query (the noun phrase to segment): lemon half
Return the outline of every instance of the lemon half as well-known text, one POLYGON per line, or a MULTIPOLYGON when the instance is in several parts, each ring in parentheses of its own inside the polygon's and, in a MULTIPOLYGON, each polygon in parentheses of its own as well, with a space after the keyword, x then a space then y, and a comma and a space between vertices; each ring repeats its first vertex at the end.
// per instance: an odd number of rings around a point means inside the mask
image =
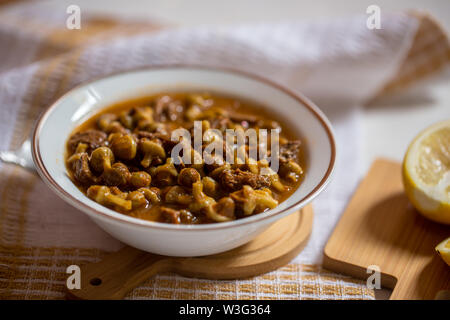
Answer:
POLYGON ((450 238, 448 238, 442 242, 438 245, 436 246, 436 250, 440 255, 445 262, 450 266, 450 238))
POLYGON ((403 181, 406 193, 411 202, 420 213, 431 220, 442 223, 450 224, 450 119, 433 125, 422 132, 416 137, 410 145, 403 161, 403 181))

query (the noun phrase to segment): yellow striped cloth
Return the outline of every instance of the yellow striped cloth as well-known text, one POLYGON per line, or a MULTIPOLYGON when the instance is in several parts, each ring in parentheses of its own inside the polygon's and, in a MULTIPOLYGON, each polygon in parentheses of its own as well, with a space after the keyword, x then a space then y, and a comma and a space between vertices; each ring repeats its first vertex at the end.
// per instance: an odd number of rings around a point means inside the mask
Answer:
MULTIPOLYGON (((290 264, 271 273, 245 280, 234 281, 191 279, 172 274, 164 274, 153 277, 131 292, 126 298, 131 299, 318 299, 370 299, 374 297, 372 290, 362 285, 361 281, 353 279, 327 271, 316 265, 308 265, 290 264)), ((66 270, 67 266, 74 264, 78 265, 97 261, 106 253, 95 249, 53 248, 19 247, 15 246, 0 246, 0 299, 63 299, 67 275, 66 270)))

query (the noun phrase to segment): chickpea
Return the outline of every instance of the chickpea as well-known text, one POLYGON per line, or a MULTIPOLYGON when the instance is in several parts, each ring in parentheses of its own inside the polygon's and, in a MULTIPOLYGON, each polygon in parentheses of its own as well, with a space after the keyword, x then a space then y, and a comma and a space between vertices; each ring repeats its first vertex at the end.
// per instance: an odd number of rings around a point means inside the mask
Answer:
POLYGON ((144 194, 138 191, 134 191, 129 193, 127 199, 131 201, 132 203, 132 208, 134 209, 142 207, 144 207, 149 203, 144 195, 144 194))
POLYGON ((151 107, 147 106, 142 106, 140 107, 135 107, 134 110, 133 119, 137 122, 144 120, 149 121, 153 121, 153 110, 151 107))
POLYGON ((107 132, 109 127, 110 126, 112 122, 117 120, 117 116, 115 114, 111 114, 107 113, 106 114, 102 114, 98 119, 97 122, 97 126, 103 131, 107 132))
POLYGON ((126 135, 114 136, 112 139, 111 144, 111 148, 114 154, 117 158, 125 160, 129 160, 133 159, 136 155, 137 150, 137 146, 136 142, 131 135, 127 134, 126 135))
POLYGON ((140 125, 139 129, 144 130, 150 132, 154 132, 167 133, 167 131, 164 124, 159 122, 146 122, 146 120, 142 120, 140 123, 140 125))
POLYGON ((177 170, 174 165, 173 160, 171 157, 166 160, 166 164, 162 165, 159 166, 154 169, 152 175, 156 184, 157 185, 161 187, 166 186, 168 186, 172 185, 176 183, 178 174, 177 170))
POLYGON ((188 121, 193 121, 200 117, 202 113, 201 109, 196 105, 191 105, 187 110, 185 113, 185 116, 188 121))
POLYGON ((111 166, 114 161, 114 155, 110 148, 106 147, 99 147, 92 152, 90 162, 90 167, 97 173, 101 173, 105 170, 111 168, 111 166))
POLYGON ((198 181, 200 181, 201 177, 198 171, 192 168, 183 168, 179 174, 178 179, 178 183, 186 187, 192 187, 192 184, 198 181))
POLYGON ((137 189, 144 187, 148 187, 150 185, 151 181, 151 175, 144 171, 137 171, 139 172, 135 172, 131 173, 131 177, 130 182, 131 186, 137 189))
POLYGON ((117 133, 126 134, 128 133, 127 129, 123 127, 121 123, 118 121, 113 121, 108 127, 107 132, 110 133, 117 133))
POLYGON ((209 107, 213 104, 213 100, 211 98, 208 94, 192 94, 187 97, 187 100, 190 105, 194 105, 199 106, 203 108, 205 108, 209 107))
POLYGON ((153 123, 153 110, 151 107, 147 106, 139 106, 134 108, 127 114, 128 120, 127 119, 127 124, 132 124, 132 127, 135 127, 139 129, 143 129, 148 125, 152 123, 153 123))
POLYGON ((119 116, 119 120, 124 127, 131 130, 132 128, 133 130, 134 124, 133 117, 126 111, 122 111, 119 116))

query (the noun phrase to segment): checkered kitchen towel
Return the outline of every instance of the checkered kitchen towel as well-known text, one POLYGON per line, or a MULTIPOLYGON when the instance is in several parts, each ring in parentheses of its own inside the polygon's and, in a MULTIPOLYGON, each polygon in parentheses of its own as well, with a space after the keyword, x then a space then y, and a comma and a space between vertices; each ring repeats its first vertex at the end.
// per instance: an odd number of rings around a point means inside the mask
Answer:
MULTIPOLYGON (((186 278, 170 274, 156 276, 131 292, 127 297, 133 299, 355 299, 374 299, 374 292, 366 288, 363 282, 329 272, 321 268, 322 249, 358 181, 358 143, 359 117, 358 106, 380 93, 388 93, 405 87, 442 69, 449 61, 449 48, 446 36, 430 17, 419 14, 384 15, 382 30, 367 30, 364 16, 329 21, 270 24, 216 28, 200 27, 189 29, 162 29, 150 22, 135 22, 83 16, 81 31, 65 29, 65 11, 53 12, 44 9, 37 3, 26 3, 0 9, 0 150, 15 150, 26 140, 37 117, 53 100, 77 84, 95 77, 126 69, 167 63, 188 63, 234 67, 267 76, 292 88, 304 92, 320 104, 334 124, 341 153, 334 181, 315 203, 315 221, 310 241, 304 251, 288 265, 274 272, 246 280, 232 281, 214 281, 186 278)), ((106 252, 117 250, 122 245, 98 228, 85 216, 56 197, 35 174, 9 164, 0 164, 0 299, 63 299, 67 265, 98 261, 106 252)))

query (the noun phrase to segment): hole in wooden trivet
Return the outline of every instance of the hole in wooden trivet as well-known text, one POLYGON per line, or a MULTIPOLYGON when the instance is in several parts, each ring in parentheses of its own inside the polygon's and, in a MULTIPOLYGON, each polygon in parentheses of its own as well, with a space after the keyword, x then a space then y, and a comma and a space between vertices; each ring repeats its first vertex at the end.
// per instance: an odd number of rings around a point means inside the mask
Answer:
POLYGON ((90 280, 90 284, 94 286, 99 286, 102 282, 103 281, 99 278, 94 278, 90 280))

